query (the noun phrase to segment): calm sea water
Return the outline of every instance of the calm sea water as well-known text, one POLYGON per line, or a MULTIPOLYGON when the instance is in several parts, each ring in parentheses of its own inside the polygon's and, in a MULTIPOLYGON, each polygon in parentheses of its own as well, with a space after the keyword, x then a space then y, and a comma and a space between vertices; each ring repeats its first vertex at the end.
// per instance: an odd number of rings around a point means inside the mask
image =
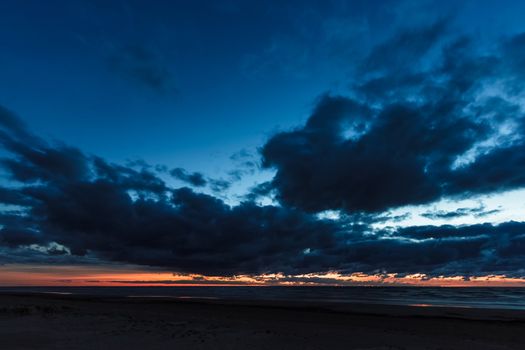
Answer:
POLYGON ((138 297, 163 297, 183 299, 185 298, 231 300, 284 301, 385 304, 398 305, 418 305, 508 309, 518 309, 525 310, 525 288, 445 288, 423 287, 173 287, 168 287, 0 287, 0 292, 49 293, 81 295, 138 297))

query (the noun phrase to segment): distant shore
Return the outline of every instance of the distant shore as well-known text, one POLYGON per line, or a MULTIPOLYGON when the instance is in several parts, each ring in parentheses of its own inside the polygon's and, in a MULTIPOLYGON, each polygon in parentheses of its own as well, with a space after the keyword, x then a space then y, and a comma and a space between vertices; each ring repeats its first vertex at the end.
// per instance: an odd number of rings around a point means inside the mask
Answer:
POLYGON ((351 304, 340 305, 332 303, 223 301, 194 299, 178 300, 159 298, 136 298, 29 294, 12 294, 0 294, 0 349, 231 349, 407 349, 525 349, 525 311, 436 307, 351 304))

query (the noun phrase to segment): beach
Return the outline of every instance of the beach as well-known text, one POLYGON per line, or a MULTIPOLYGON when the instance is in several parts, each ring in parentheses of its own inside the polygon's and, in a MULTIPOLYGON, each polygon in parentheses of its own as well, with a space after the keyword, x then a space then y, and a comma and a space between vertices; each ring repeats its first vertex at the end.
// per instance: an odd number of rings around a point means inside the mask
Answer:
POLYGON ((495 349, 525 349, 525 311, 414 306, 319 303, 255 301, 228 301, 196 299, 141 298, 78 296, 51 294, 2 294, 0 298, 0 349, 273 349, 495 349))

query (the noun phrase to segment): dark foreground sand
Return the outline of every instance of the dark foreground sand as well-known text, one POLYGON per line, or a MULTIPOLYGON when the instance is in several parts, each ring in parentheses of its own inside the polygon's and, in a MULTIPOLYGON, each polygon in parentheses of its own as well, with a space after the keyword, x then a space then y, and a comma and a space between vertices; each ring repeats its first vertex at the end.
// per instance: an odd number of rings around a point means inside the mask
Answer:
POLYGON ((335 305, 315 305, 233 302, 155 300, 115 298, 97 298, 64 296, 0 295, 0 349, 210 349, 432 349, 525 349, 525 313, 516 311, 480 310, 362 305, 340 307, 335 305))

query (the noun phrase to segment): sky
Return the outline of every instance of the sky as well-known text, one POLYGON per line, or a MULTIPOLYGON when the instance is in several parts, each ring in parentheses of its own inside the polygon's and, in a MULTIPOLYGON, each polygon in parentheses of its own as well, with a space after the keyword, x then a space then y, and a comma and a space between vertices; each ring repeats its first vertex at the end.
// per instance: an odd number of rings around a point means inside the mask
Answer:
POLYGON ((514 1, 342 1, 168 1, 8 0, 0 2, 0 285, 240 285, 294 284, 525 285, 525 26, 522 19, 525 3, 514 1))

